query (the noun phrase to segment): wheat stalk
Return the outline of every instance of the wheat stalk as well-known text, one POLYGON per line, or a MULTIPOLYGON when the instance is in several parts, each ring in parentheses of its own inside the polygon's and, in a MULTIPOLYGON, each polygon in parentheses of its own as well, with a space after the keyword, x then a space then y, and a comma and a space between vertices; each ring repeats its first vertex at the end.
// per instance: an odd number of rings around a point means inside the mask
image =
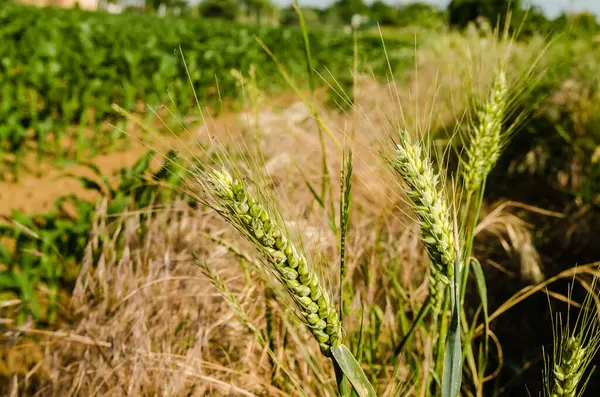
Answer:
POLYGON ((502 124, 508 107, 508 87, 504 70, 499 68, 494 81, 489 97, 477 114, 479 122, 473 129, 470 135, 470 144, 466 149, 466 160, 464 163, 464 171, 463 175, 465 188, 468 193, 475 192, 485 180, 492 169, 495 165, 501 153, 503 144, 502 124))
POLYGON ((435 301, 442 293, 454 274, 454 264, 456 252, 452 241, 453 231, 449 208, 443 190, 438 187, 439 176, 435 172, 430 159, 423 151, 421 146, 412 142, 408 134, 404 131, 396 148, 396 152, 391 162, 391 166, 401 177, 405 181, 404 188, 412 208, 419 222, 421 239, 426 248, 431 261, 431 276, 429 285, 430 295, 435 301))
POLYGON ((342 332, 337 311, 331 303, 327 292, 320 283, 317 274, 311 267, 297 245, 293 243, 286 230, 277 224, 274 218, 265 207, 253 197, 243 183, 233 178, 226 170, 218 171, 214 170, 208 177, 208 193, 214 200, 214 209, 249 239, 262 254, 271 271, 287 290, 299 310, 301 317, 319 344, 322 353, 329 357, 331 348, 342 343, 342 332))

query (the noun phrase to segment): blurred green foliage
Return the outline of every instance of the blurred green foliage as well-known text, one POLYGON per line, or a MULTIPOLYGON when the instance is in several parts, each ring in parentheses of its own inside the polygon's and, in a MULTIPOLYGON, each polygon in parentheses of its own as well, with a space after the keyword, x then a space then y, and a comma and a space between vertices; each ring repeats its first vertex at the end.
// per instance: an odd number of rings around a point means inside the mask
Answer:
MULTIPOLYGON (((229 23, 224 21, 135 14, 114 15, 95 12, 46 8, 42 9, 6 3, 0 9, 0 107, 0 160, 3 153, 16 157, 14 163, 17 170, 22 154, 35 148, 39 158, 61 158, 70 156, 74 152, 63 144, 76 142, 79 159, 85 151, 93 153, 105 147, 112 147, 119 134, 107 133, 101 128, 103 123, 116 120, 110 105, 116 103, 131 111, 145 103, 155 106, 166 103, 185 113, 195 104, 192 87, 202 102, 217 101, 219 95, 231 98, 240 93, 230 69, 245 71, 252 65, 256 66, 258 84, 262 90, 276 90, 287 85, 270 57, 256 42, 255 37, 259 37, 279 59, 282 65, 302 83, 306 74, 302 34, 299 28, 284 29, 229 23), (179 47, 187 60, 187 70, 179 52, 179 47)), ((352 39, 336 29, 309 31, 315 67, 320 70, 327 68, 335 77, 349 74, 353 53, 352 39)), ((368 60, 376 75, 384 76, 387 71, 386 60, 380 56, 381 43, 378 37, 365 36, 359 39, 359 52, 363 60, 368 60)), ((388 40, 392 70, 401 70, 406 61, 400 50, 410 46, 410 36, 403 40, 395 37, 388 40)))
MULTIPOLYGON (((357 14, 368 19, 371 24, 378 23, 382 26, 420 26, 426 28, 438 28, 446 24, 446 14, 437 6, 421 2, 417 2, 400 5, 377 0, 369 4, 361 0, 341 0, 333 3, 329 8, 319 8, 301 7, 308 26, 316 27, 321 26, 341 26, 350 24, 353 15, 357 14)), ((280 23, 284 26, 297 25, 298 21, 295 12, 291 6, 280 10, 280 23)))
POLYGON ((452 0, 448 7, 448 21, 451 26, 462 28, 466 27, 469 23, 477 22, 479 18, 484 18, 493 26, 504 26, 510 13, 510 26, 512 30, 519 32, 520 37, 529 36, 536 33, 547 34, 562 33, 566 31, 575 31, 579 34, 585 33, 589 34, 600 32, 600 25, 596 17, 589 13, 581 13, 568 15, 564 13, 553 19, 548 19, 544 14, 541 8, 535 5, 525 7, 523 2, 519 0, 452 0))
POLYGON ((520 0, 452 0, 448 6, 449 22, 451 25, 463 28, 480 17, 486 18, 494 26, 498 23, 502 27, 509 9, 521 9, 520 0))
POLYGON ((235 0, 204 0, 199 4, 198 8, 200 16, 206 18, 219 18, 231 21, 233 21, 237 19, 240 13, 239 6, 235 0))
MULTIPOLYGON (((537 109, 510 144, 504 158, 505 166, 515 178, 536 179, 538 188, 533 193, 539 193, 541 197, 531 197, 532 201, 544 206, 559 208, 566 202, 572 201, 581 205, 592 205, 600 209, 600 42, 596 36, 585 34, 577 34, 579 28, 575 26, 574 30, 568 30, 553 42, 545 56, 547 67, 546 73, 531 94, 531 103, 538 103, 537 109)), ((499 175, 498 188, 512 186, 499 175)))
POLYGON ((344 24, 349 24, 354 14, 365 15, 369 15, 369 8, 363 0, 337 0, 330 8, 330 12, 336 13, 344 24))
POLYGON ((399 19, 399 10, 395 7, 384 2, 380 0, 377 0, 371 4, 369 11, 369 16, 383 26, 391 26, 398 25, 399 19))
POLYGON ((275 7, 270 0, 202 0, 197 7, 200 16, 206 18, 218 18, 233 21, 243 16, 250 17, 254 17, 255 21, 260 25, 262 16, 271 14, 275 11, 275 7))
MULTIPOLYGON (((326 24, 325 11, 321 9, 308 7, 302 7, 302 12, 305 22, 307 26, 313 28, 317 27, 321 27, 326 24)), ((279 21, 282 26, 299 26, 299 21, 298 14, 292 6, 290 6, 280 10, 279 21)))
POLYGON ((407 4, 399 8, 397 20, 397 24, 400 26, 408 26, 410 25, 433 29, 437 29, 447 24, 447 13, 439 8, 430 4, 416 2, 414 3, 407 4))

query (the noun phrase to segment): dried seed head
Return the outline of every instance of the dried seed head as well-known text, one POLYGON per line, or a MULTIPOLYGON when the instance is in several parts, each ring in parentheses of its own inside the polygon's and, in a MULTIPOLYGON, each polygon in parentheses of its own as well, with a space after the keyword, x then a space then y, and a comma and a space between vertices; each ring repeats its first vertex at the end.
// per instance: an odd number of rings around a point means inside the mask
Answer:
POLYGON ((470 135, 470 143, 466 151, 466 156, 465 167, 463 175, 465 188, 468 192, 475 192, 485 180, 492 169, 495 165, 501 153, 503 144, 502 125, 508 105, 508 89, 505 73, 503 69, 499 69, 489 96, 482 108, 478 112, 478 125, 476 125, 470 135))
POLYGON ((444 192, 438 185, 438 176, 434 171, 431 161, 423 152, 421 146, 412 143, 407 133, 403 132, 396 150, 396 154, 391 163, 392 167, 404 180, 405 191, 410 201, 411 206, 417 217, 420 225, 421 240, 425 246, 431 261, 430 294, 434 300, 438 297, 441 290, 448 283, 454 272, 454 264, 456 253, 452 240, 453 232, 449 209, 444 192))
POLYGON ((213 171, 209 178, 208 191, 215 203, 218 211, 229 222, 245 235, 263 255, 269 265, 271 271, 288 291, 310 331, 318 342, 323 353, 329 356, 331 347, 341 344, 342 340, 341 327, 336 309, 330 302, 329 296, 319 281, 317 274, 307 263, 306 259, 290 237, 286 235, 286 230, 278 225, 263 205, 253 198, 242 182, 233 178, 225 169, 221 171, 213 171))

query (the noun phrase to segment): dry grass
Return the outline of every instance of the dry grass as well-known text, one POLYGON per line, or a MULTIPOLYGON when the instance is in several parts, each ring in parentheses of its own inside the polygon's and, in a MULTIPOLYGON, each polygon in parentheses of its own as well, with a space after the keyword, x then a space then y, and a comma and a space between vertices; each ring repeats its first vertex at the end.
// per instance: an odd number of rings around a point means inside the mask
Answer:
MULTIPOLYGON (((4 335, 13 343, 9 353, 16 357, 30 356, 32 363, 5 369, 16 373, 7 389, 8 395, 85 396, 117 396, 286 395, 282 371, 274 371, 268 355, 198 268, 192 265, 194 252, 222 277, 256 327, 264 331, 266 301, 262 274, 247 260, 202 235, 209 234, 230 243, 250 257, 253 249, 216 216, 201 209, 192 209, 181 201, 148 217, 140 213, 105 219, 103 206, 99 207, 97 223, 71 303, 73 323, 62 327, 66 334, 35 335, 30 332, 13 329, 4 335), (38 342, 32 346, 28 342, 34 337, 38 342), (247 283, 247 277, 259 282, 247 283)), ((403 311, 409 319, 427 296, 426 272, 429 257, 418 239, 418 226, 408 217, 406 205, 397 196, 396 186, 383 183, 389 179, 385 168, 367 160, 372 154, 357 144, 355 170, 354 212, 347 247, 347 280, 351 280, 353 290, 344 324, 345 331, 354 333, 360 328, 360 311, 365 308, 364 327, 379 329, 372 342, 379 361, 388 363, 403 320, 397 314, 403 311)), ((289 113, 284 112, 266 130, 288 129, 278 142, 270 136, 264 137, 263 152, 276 154, 264 160, 273 178, 273 187, 293 205, 285 208, 285 216, 296 229, 301 230, 307 246, 329 258, 336 258, 337 241, 325 224, 296 167, 286 160, 292 156, 306 175, 319 174, 314 158, 319 155, 318 142, 308 129, 313 127, 304 120, 289 125, 289 113), (301 145, 305 150, 293 153, 285 151, 301 145)), ((268 304, 276 317, 275 355, 310 395, 335 395, 335 384, 329 362, 321 356, 318 345, 286 306, 270 300, 268 304)), ((392 393, 395 386, 393 366, 379 369, 380 389, 392 393)), ((325 273, 331 289, 336 290, 338 262, 333 259, 325 273)), ((426 335, 418 335, 416 344, 427 346, 426 335)), ((401 379, 409 380, 406 368, 398 373, 401 379)), ((332 175, 337 164, 332 160, 332 175)))
MULTIPOLYGON (((18 365, 5 370, 16 373, 15 383, 8 386, 9 395, 33 395, 35 390, 49 396, 87 395, 119 396, 164 395, 275 395, 284 394, 271 384, 272 367, 266 352, 230 310, 220 294, 192 263, 192 253, 196 253, 223 278, 257 328, 264 330, 266 302, 262 283, 250 288, 245 278, 262 279, 262 273, 223 246, 204 238, 202 234, 217 236, 250 253, 252 249, 214 215, 188 207, 181 201, 147 218, 140 214, 124 214, 120 219, 105 219, 102 205, 98 212, 98 220, 72 300, 73 325, 64 327, 69 337, 56 333, 41 337, 42 344, 34 346, 36 359, 28 366, 18 365)), ((383 308, 381 340, 389 340, 397 328, 392 309, 397 303, 388 301, 394 295, 388 274, 398 274, 398 281, 408 289, 417 288, 412 300, 423 300, 427 285, 421 285, 427 260, 413 228, 403 228, 410 220, 398 221, 402 216, 390 198, 393 194, 373 173, 377 168, 365 161, 355 166, 355 176, 365 183, 356 183, 354 206, 357 211, 348 242, 348 279, 365 280, 350 306, 353 313, 363 304, 383 308), (396 265, 385 267, 392 256, 396 265), (378 241, 383 234, 389 242, 378 241)), ((275 114, 262 131, 287 131, 276 139, 267 134, 263 137, 264 153, 276 153, 264 160, 273 180, 273 187, 293 204, 285 211, 291 227, 301 230, 308 246, 330 258, 335 258, 336 242, 306 189, 292 158, 308 177, 319 172, 313 158, 319 155, 318 141, 309 129, 315 128, 301 117, 303 107, 297 104, 280 114, 275 114), (293 153, 286 151, 299 145, 305 150, 293 153)), ((334 395, 335 385, 329 362, 321 357, 318 346, 286 307, 270 301, 277 319, 276 341, 279 347, 275 352, 309 395, 334 395), (313 366, 307 365, 306 354, 313 366)), ((31 354, 30 332, 13 329, 4 336, 14 343, 10 355, 31 354)), ((223 139, 248 132, 231 126, 221 131, 223 139)), ((335 263, 331 263, 332 274, 326 271, 330 289, 336 289, 335 263)), ((356 330, 358 318, 349 316, 347 328, 356 330)), ((332 175, 339 163, 331 161, 332 175)), ((285 380, 279 370, 275 379, 285 380)), ((372 155, 364 150, 363 159, 372 155)))
MULTIPOLYGON (((257 328, 264 329, 265 306, 264 293, 262 286, 250 287, 244 277, 258 278, 251 264, 244 262, 224 248, 201 237, 201 232, 232 239, 232 233, 219 219, 200 210, 192 210, 182 203, 176 203, 147 221, 135 214, 111 221, 117 231, 109 234, 100 210, 94 241, 108 237, 121 241, 98 248, 91 245, 73 296, 72 309, 77 322, 69 332, 94 340, 85 344, 73 338, 64 338, 57 334, 48 336, 42 364, 34 367, 33 379, 46 379, 38 384, 30 384, 29 390, 44 390, 42 395, 131 396, 154 395, 184 396, 197 395, 276 395, 280 393, 270 382, 272 369, 267 355, 227 306, 220 295, 192 264, 193 251, 216 269, 237 297, 257 328)), ((318 346, 283 306, 270 301, 279 318, 277 340, 281 343, 286 340, 286 349, 277 349, 276 353, 310 395, 332 394, 336 383, 329 376, 328 363, 320 357, 318 346), (316 368, 307 367, 304 354, 308 354, 316 368)), ((361 230, 373 230, 373 226, 361 223, 351 232, 352 238, 348 245, 350 261, 348 275, 353 278, 366 278, 360 268, 360 260, 372 258, 375 248, 409 259, 405 263, 418 263, 414 258, 424 258, 414 236, 400 232, 392 225, 384 224, 394 243, 376 248, 375 235, 364 235, 361 230)), ((369 283, 362 290, 366 304, 381 304, 387 294, 379 288, 386 274, 376 275, 379 264, 374 263, 369 283)), ((18 388, 10 387, 15 395, 29 395, 21 376, 18 388)), ((391 333, 396 327, 389 313, 383 326, 391 333)), ((411 284, 415 275, 405 266, 402 277, 411 284)), ((17 342, 28 333, 14 330, 10 337, 17 342)), ((333 243, 322 237, 321 250, 333 243)), ((317 225, 307 233, 321 234, 317 225)), ((236 246, 248 247, 240 241, 233 240, 236 246)), ((13 351, 19 351, 19 341, 13 351)))

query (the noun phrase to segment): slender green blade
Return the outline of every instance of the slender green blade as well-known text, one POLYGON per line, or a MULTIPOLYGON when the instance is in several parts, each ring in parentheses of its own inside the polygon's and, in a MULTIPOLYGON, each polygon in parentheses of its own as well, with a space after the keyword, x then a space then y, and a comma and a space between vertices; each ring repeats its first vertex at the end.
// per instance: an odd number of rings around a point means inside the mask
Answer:
POLYGON ((431 307, 431 298, 432 297, 428 296, 419 311, 411 327, 400 342, 396 347, 394 351, 394 355, 398 356, 402 353, 405 346, 409 339, 416 329, 417 327, 428 312, 431 307))
POLYGON ((442 397, 457 397, 460 391, 462 380, 462 361, 461 332, 459 319, 460 315, 460 301, 459 296, 460 274, 460 255, 456 254, 454 281, 451 285, 451 300, 452 308, 451 319, 447 337, 445 344, 444 365, 442 385, 442 397))
POLYGON ((355 393, 348 379, 344 374, 340 367, 334 361, 334 367, 336 378, 336 382, 338 386, 338 392, 340 397, 350 397, 356 394, 355 393))
POLYGON ((365 333, 364 324, 364 305, 365 304, 361 305, 361 317, 359 333, 359 338, 356 349, 356 353, 355 357, 356 357, 359 364, 362 360, 364 344, 365 333))
POLYGON ((453 310, 450 327, 448 333, 445 346, 444 365, 442 388, 442 397, 456 397, 459 393, 462 380, 462 360, 461 337, 457 310, 453 310))
POLYGON ((305 47, 305 56, 307 63, 307 67, 309 82, 309 87, 312 94, 314 94, 315 88, 313 72, 313 65, 311 53, 309 37, 308 36, 308 32, 304 18, 303 14, 296 0, 293 5, 294 9, 298 16, 301 29, 303 35, 303 39, 305 47))
MULTIPOLYGON (((359 363, 359 365, 362 360, 364 343, 364 336, 365 332, 364 327, 364 305, 362 305, 361 308, 361 316, 359 334, 359 338, 355 351, 355 357, 359 363)), ((356 397, 358 396, 357 392, 353 389, 352 390, 351 397, 356 397)))
POLYGON ((359 364, 348 348, 344 344, 331 348, 335 361, 348 379, 357 393, 359 397, 375 397, 376 395, 375 390, 368 380, 359 364))
POLYGON ((487 322, 488 312, 487 288, 484 274, 480 262, 475 258, 471 258, 470 261, 471 268, 472 268, 474 273, 477 289, 480 296, 481 302, 483 307, 484 315, 487 322))
POLYGON ((481 301, 483 310, 484 318, 484 339, 485 355, 484 360, 487 360, 489 337, 489 314, 488 310, 487 289, 485 278, 481 265, 477 259, 471 256, 469 262, 474 274, 477 288, 481 301))

